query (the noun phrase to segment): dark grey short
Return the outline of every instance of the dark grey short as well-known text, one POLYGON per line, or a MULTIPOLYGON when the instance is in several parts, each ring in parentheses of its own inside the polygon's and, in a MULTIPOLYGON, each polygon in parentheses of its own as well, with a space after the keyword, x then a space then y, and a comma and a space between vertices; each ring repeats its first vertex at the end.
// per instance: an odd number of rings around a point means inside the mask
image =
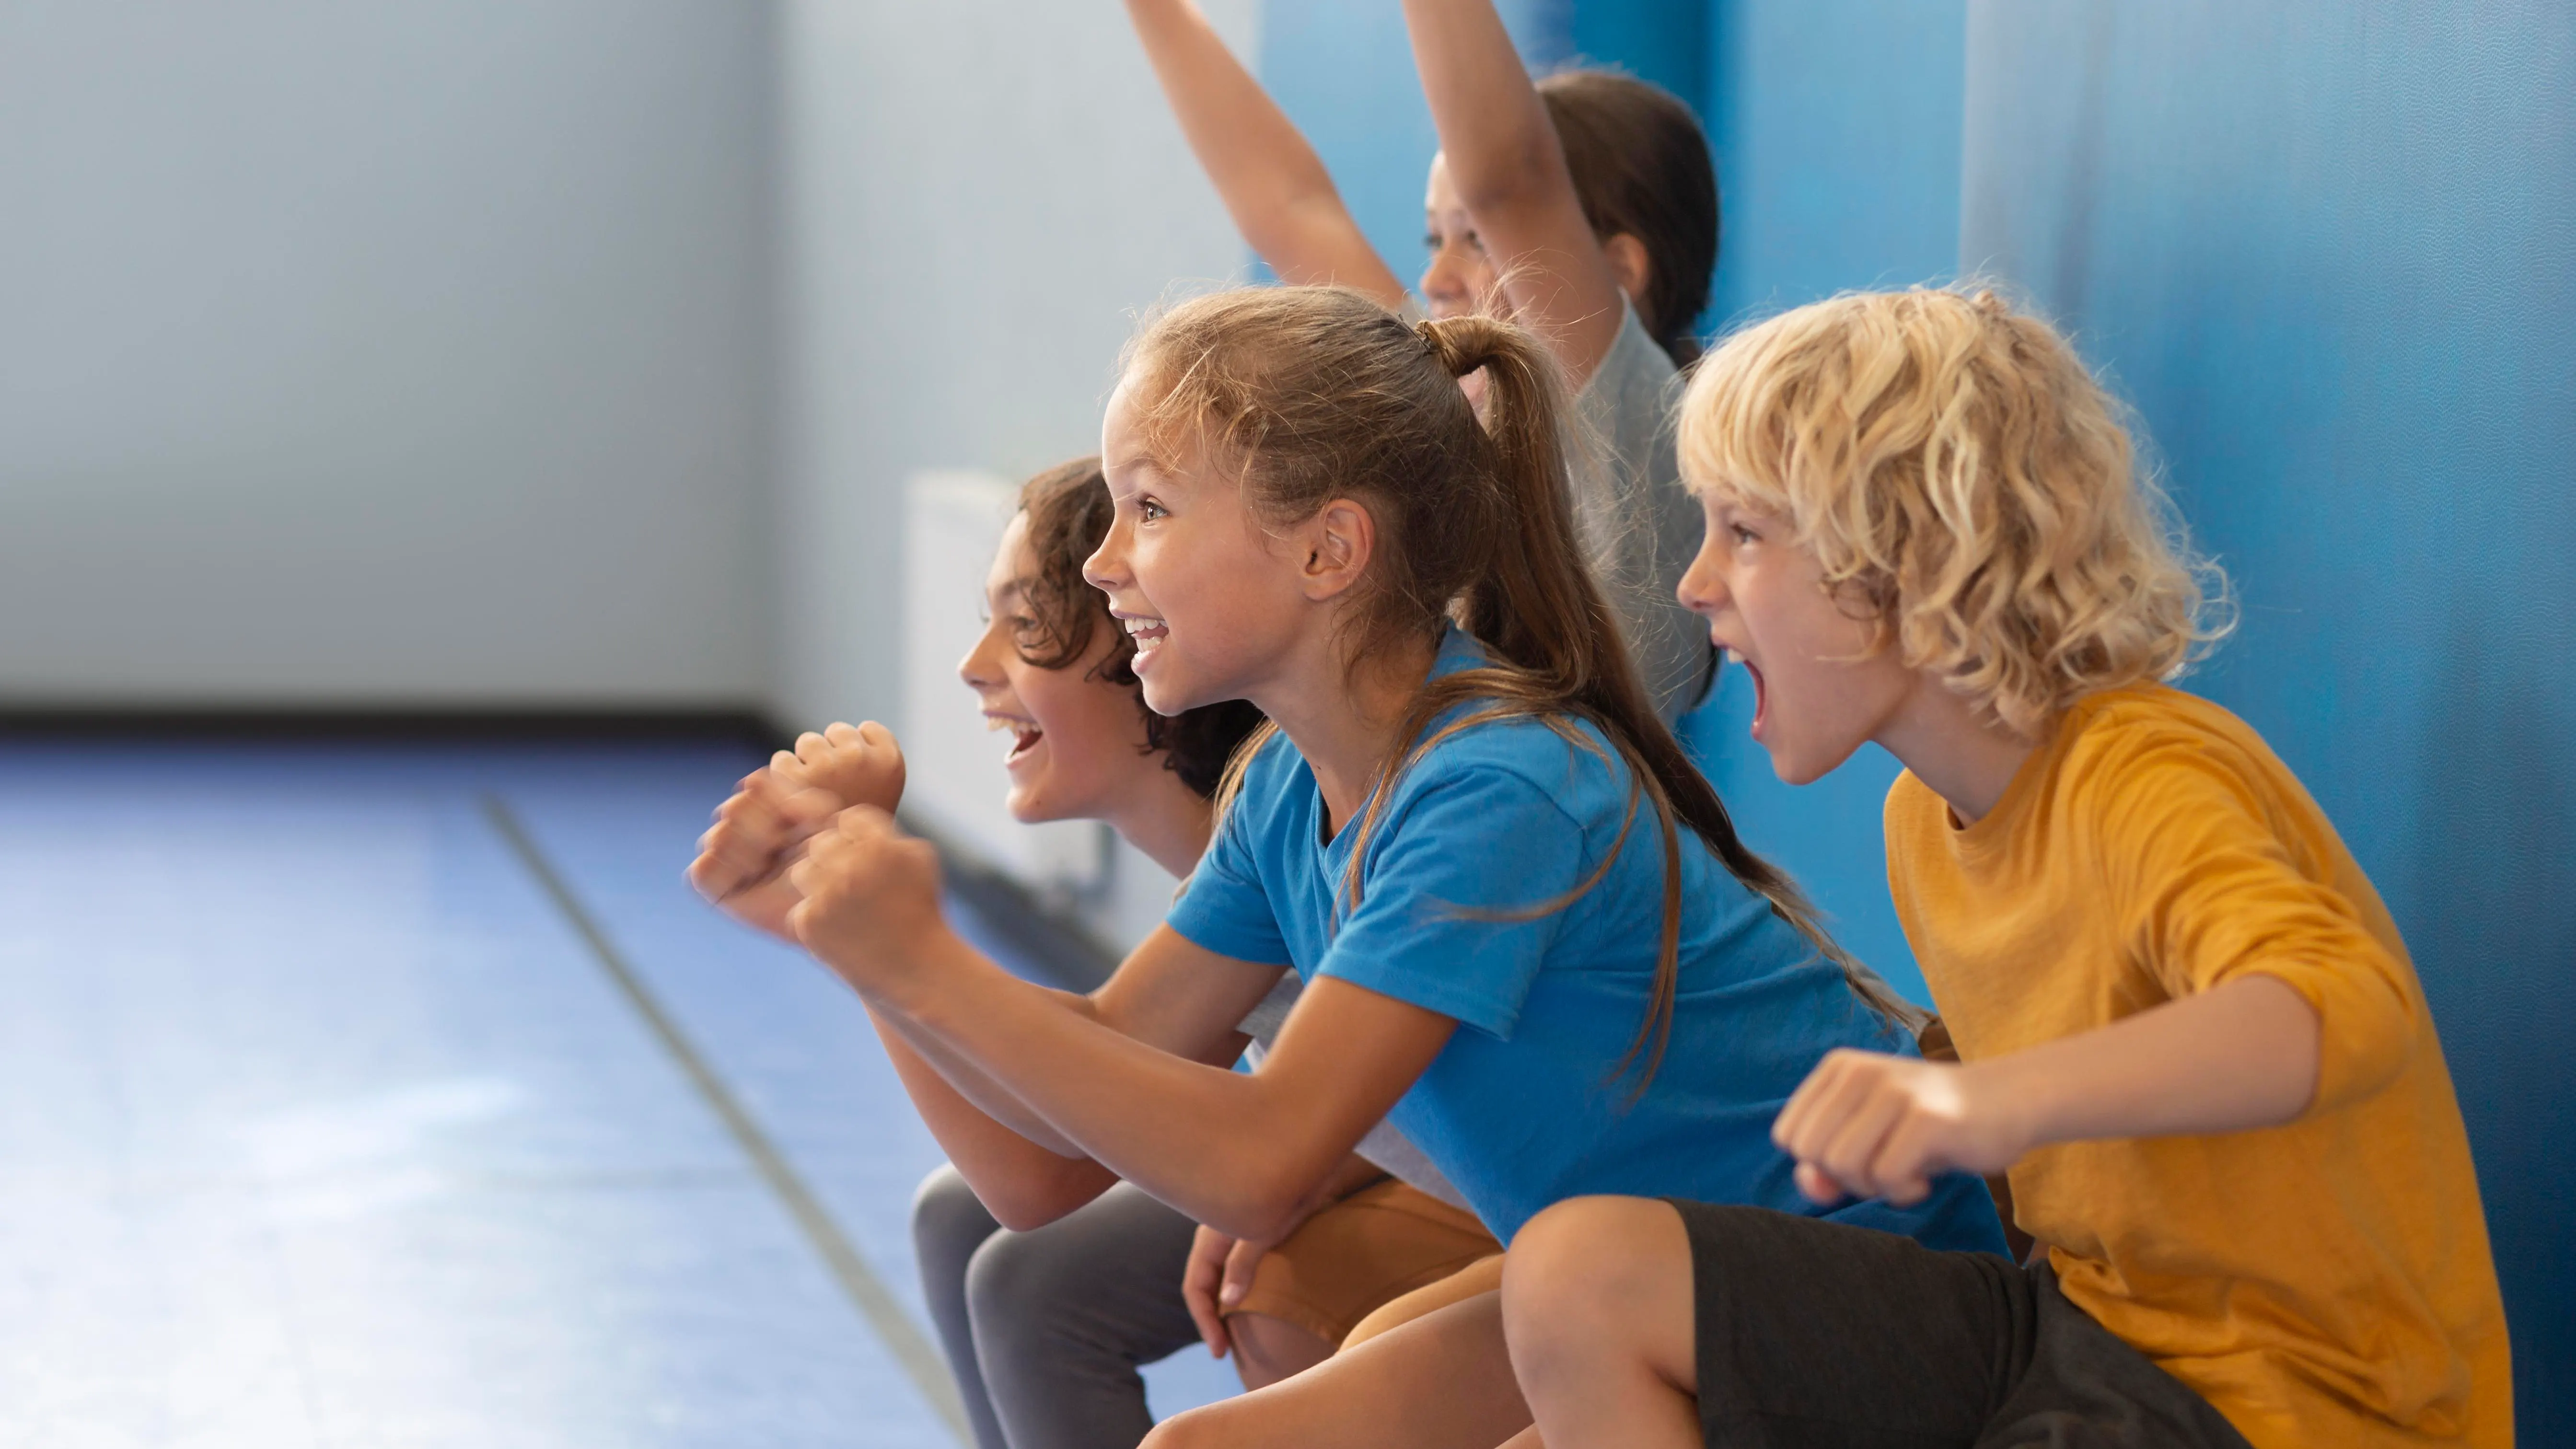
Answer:
POLYGON ((2019 1267, 1995 1255, 1935 1251, 1897 1235, 1759 1209, 1676 1200, 1693 1252, 1700 1416, 1710 1449, 2076 1449, 2249 1449, 2244 1439, 2211 1405, 2090 1318, 2059 1291, 2048 1266, 2019 1267))

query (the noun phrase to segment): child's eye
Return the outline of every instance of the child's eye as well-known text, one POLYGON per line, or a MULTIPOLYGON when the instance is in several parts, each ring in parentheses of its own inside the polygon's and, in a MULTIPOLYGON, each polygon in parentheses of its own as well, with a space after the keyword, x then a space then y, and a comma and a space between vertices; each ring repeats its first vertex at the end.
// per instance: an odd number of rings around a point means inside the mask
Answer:
POLYGON ((1437 254, 1442 248, 1442 239, 1435 233, 1426 233, 1421 240, 1426 251, 1437 254))
POLYGON ((1137 506, 1141 521, 1151 521, 1168 515, 1168 511, 1158 502, 1150 498, 1143 498, 1138 501, 1137 506))
POLYGON ((1730 531, 1739 545, 1759 542, 1759 535, 1748 527, 1739 523, 1729 525, 1730 531))

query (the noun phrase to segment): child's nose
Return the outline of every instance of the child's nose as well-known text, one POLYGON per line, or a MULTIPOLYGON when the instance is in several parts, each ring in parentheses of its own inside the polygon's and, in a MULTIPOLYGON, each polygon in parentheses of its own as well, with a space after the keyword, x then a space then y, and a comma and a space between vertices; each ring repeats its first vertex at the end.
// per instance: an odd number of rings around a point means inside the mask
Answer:
POLYGON ((1425 296, 1454 299, 1463 294, 1465 288, 1451 248, 1444 245, 1430 255, 1418 285, 1425 296))
POLYGON ((1731 603, 1731 597, 1717 569, 1709 566, 1704 555, 1683 574, 1676 591, 1678 600, 1685 608, 1704 616, 1711 616, 1731 603))
POLYGON ((988 626, 976 643, 961 659, 957 667, 958 677, 969 687, 978 689, 999 682, 1001 677, 996 649, 998 627, 988 626))
POLYGON ((1111 591, 1124 581, 1122 524, 1114 524, 1099 547, 1085 560, 1082 570, 1084 581, 1093 587, 1105 591, 1111 591))

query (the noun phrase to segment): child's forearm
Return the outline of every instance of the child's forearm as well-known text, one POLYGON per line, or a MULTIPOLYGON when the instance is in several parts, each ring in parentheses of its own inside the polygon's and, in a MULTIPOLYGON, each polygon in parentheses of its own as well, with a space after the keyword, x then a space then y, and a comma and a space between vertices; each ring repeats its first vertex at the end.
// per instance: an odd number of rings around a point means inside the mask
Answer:
POLYGON ((1451 176, 1469 213, 1480 215, 1550 187, 1572 188, 1553 127, 1513 43, 1489 0, 1405 0, 1404 9, 1418 67, 1451 176))
POLYGON ((1361 287, 1394 306, 1403 302, 1403 286, 1369 253, 1321 160, 1287 117, 1223 42, 1193 0, 1128 0, 1128 12, 1185 136, 1247 244, 1285 280, 1295 284, 1335 282, 1361 287))
POLYGON ((870 1006, 870 1015, 909 1089, 915 1085, 916 1069, 928 1078, 911 1095, 926 1121, 945 1143, 942 1122, 983 1123, 1054 1156, 1076 1158, 1087 1156, 1026 1104, 943 1043, 904 1018, 870 1006))
MULTIPOLYGON (((1078 1152, 1042 1144, 1041 1139, 986 1112, 947 1079, 947 1069, 933 1064, 891 1018, 871 1010, 871 1019, 915 1107, 953 1164, 997 1219, 1006 1227, 1023 1232, 1053 1221, 1089 1201, 1116 1181, 1115 1175, 1078 1152)), ((1049 1128, 1044 1138, 1061 1141, 1049 1128)))
POLYGON ((1277 1111, 1265 1081, 1176 1055, 1128 1036, 1103 1021, 1047 1011, 1027 985, 1010 979, 950 938, 956 958, 935 970, 950 986, 908 1010, 878 1001, 877 1009, 906 1017, 905 1035, 925 1034, 959 1056, 979 1063, 994 1082, 1043 1114, 1063 1138, 1109 1169, 1197 1219, 1237 1237, 1265 1240, 1284 1229, 1307 1196, 1343 1161, 1367 1124, 1342 1135, 1320 1110, 1277 1111))
POLYGON ((1984 1077, 2001 1109, 2024 1115, 2020 1134, 2032 1147, 2079 1140, 2224 1133, 2280 1125, 2301 1116, 2316 1096, 2322 1047, 2321 1020, 2303 997, 2279 979, 2257 973, 2138 1014, 2113 1025, 1978 1063, 1966 1070, 1984 1077))

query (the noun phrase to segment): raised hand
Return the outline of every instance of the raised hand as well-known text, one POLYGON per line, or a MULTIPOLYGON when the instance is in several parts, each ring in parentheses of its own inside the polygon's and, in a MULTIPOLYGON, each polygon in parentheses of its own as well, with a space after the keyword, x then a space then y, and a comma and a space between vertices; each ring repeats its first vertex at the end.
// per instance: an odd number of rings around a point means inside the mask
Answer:
POLYGON ((809 731, 798 737, 792 751, 777 752, 769 768, 791 782, 832 793, 843 807, 866 805, 890 812, 899 806, 907 778, 900 744, 886 727, 872 720, 856 725, 835 722, 819 733, 809 731))
POLYGON ((2007 1169, 2034 1144, 2010 1096, 1977 1068, 1846 1049, 1830 1052, 1793 1095, 1774 1124, 1774 1143, 1798 1161, 1794 1177, 1801 1191, 1821 1204, 1849 1196, 1878 1196, 1903 1207, 1928 1197, 1933 1176, 1955 1169, 1989 1175, 2007 1169))
POLYGON ((914 982, 919 947, 946 929, 940 906, 940 869, 933 846, 903 834, 884 810, 862 804, 841 811, 829 827, 806 841, 803 857, 792 865, 786 878, 800 898, 787 917, 796 938, 853 987, 872 997, 888 998, 914 982))
POLYGON ((686 872, 691 885, 717 906, 747 924, 795 944, 797 939, 787 917, 800 899, 786 875, 810 837, 830 826, 841 804, 827 792, 794 783, 767 767, 743 778, 735 794, 717 808, 714 825, 699 839, 700 854, 686 872))

